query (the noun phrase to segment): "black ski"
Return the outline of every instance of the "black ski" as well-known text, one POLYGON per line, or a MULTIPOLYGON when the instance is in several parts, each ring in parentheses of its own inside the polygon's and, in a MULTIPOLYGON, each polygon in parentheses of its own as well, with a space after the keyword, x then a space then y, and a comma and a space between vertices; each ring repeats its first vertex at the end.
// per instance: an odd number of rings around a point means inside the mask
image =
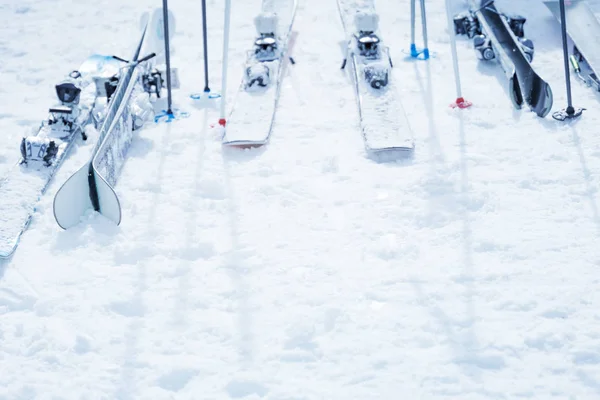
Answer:
POLYGON ((534 47, 532 42, 524 37, 523 26, 526 18, 518 17, 510 18, 500 13, 496 8, 493 0, 472 0, 473 10, 467 15, 460 15, 455 18, 455 34, 465 34, 474 39, 474 47, 479 58, 485 60, 498 59, 509 80, 509 91, 514 107, 520 110, 525 102, 539 117, 544 117, 551 111, 553 100, 552 91, 548 83, 536 73, 531 64, 533 59, 534 47))

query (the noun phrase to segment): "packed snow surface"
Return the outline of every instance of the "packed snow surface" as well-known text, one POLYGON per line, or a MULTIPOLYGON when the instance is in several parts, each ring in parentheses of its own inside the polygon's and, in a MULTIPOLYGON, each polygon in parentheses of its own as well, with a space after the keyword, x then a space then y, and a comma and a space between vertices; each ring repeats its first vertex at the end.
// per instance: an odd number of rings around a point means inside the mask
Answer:
MULTIPOLYGON (((342 30, 336 1, 301 0, 293 27, 298 34, 292 53, 297 63, 286 70, 270 144, 256 150, 222 148, 217 108, 201 108, 188 96, 203 89, 201 1, 170 0, 177 22, 172 64, 180 69, 181 87, 173 96, 175 107, 190 112, 190 117, 168 124, 151 125, 137 132, 116 188, 124 213, 120 227, 91 212, 79 226, 63 232, 53 219, 52 202, 57 189, 89 158, 90 146, 78 142, 46 193, 13 258, 0 263, 0 400, 51 399, 390 399, 578 399, 600 399, 600 218, 598 192, 600 181, 600 96, 573 78, 574 105, 587 108, 580 120, 565 124, 512 108, 500 65, 478 61, 467 38, 457 38, 464 96, 475 105, 466 111, 447 107, 456 98, 444 0, 426 1, 430 48, 436 55, 427 62, 404 61, 410 44, 410 4, 408 0, 377 0, 381 29, 394 61, 393 77, 417 144, 412 159, 382 162, 366 157, 350 75, 340 70, 342 30)), ((139 16, 150 7, 161 6, 157 0, 120 1, 26 0, 0 4, 0 177, 17 161, 20 136, 45 117, 47 108, 54 103, 54 84, 93 52, 129 57, 139 33, 139 16)), ((497 0, 498 9, 526 16, 525 33, 536 45, 534 67, 553 87, 555 110, 566 106, 559 24, 541 1, 497 0)), ((232 100, 242 78, 242 65, 255 34, 253 18, 260 10, 260 0, 233 1, 228 96, 232 100)), ((208 0, 210 79, 212 91, 220 91, 223 1, 208 0)), ((466 2, 452 1, 453 13, 466 10, 466 2)), ((595 12, 600 11, 600 1, 589 1, 595 12)))

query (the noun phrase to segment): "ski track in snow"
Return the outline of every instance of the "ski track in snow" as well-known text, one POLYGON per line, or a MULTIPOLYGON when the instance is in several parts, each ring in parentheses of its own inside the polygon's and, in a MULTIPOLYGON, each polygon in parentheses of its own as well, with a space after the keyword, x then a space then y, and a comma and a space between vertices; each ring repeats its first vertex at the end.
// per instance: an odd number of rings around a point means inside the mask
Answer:
MULTIPOLYGON (((52 201, 58 187, 88 159, 90 148, 79 144, 57 174, 12 260, 0 262, 0 399, 463 399, 594 399, 600 397, 599 271, 600 204, 597 193, 600 165, 599 96, 573 79, 575 105, 589 108, 578 122, 565 124, 511 108, 500 66, 476 61, 470 41, 457 39, 464 96, 476 105, 462 112, 446 107, 455 97, 443 0, 427 1, 431 49, 438 54, 428 62, 404 62, 402 50, 409 47, 409 1, 377 0, 382 30, 395 62, 394 76, 416 139, 415 159, 377 164, 365 156, 352 86, 340 68, 339 41, 344 39, 335 2, 300 1, 294 29, 299 34, 293 51, 297 64, 287 69, 270 144, 260 150, 242 151, 221 148, 216 109, 196 109, 188 94, 203 90, 200 2, 170 1, 177 20, 173 65, 179 67, 182 88, 174 93, 175 106, 191 112, 190 118, 168 125, 151 125, 137 133, 116 189, 123 207, 123 223, 118 227, 93 213, 71 231, 61 231, 52 214, 52 201)), ((16 160, 22 130, 38 124, 54 100, 53 85, 92 52, 130 56, 140 13, 155 2, 80 2, 59 0, 11 2, 0 7, 4 23, 0 27, 0 177, 16 160)), ((554 110, 566 105, 559 26, 541 1, 497 0, 498 9, 526 15, 525 33, 537 45, 534 66, 554 90, 554 110)), ((233 2, 228 96, 232 99, 241 77, 241 64, 254 32, 252 20, 261 1, 233 2)), ((208 0, 212 89, 220 87, 222 3, 208 0)), ((455 1, 455 11, 466 9, 462 1, 455 1)))

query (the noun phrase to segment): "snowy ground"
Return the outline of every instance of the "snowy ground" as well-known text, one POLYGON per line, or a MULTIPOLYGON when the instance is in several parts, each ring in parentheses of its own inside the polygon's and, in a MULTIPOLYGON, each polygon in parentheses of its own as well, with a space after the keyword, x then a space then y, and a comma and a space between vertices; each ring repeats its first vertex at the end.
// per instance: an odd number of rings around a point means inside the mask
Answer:
MULTIPOLYGON (((600 216, 597 190, 600 180, 599 95, 574 81, 576 105, 588 108, 581 120, 569 125, 511 109, 500 66, 478 63, 466 38, 458 41, 464 95, 476 105, 467 111, 450 111, 447 106, 455 97, 444 4, 441 0, 427 1, 431 48, 438 55, 428 62, 402 62, 409 43, 409 1, 378 0, 382 29, 397 67, 395 72, 417 144, 414 160, 379 164, 365 157, 352 89, 339 69, 343 36, 335 1, 302 0, 296 17, 295 67, 288 69, 271 143, 259 151, 222 150, 218 132, 210 127, 219 118, 216 110, 195 109, 188 95, 203 88, 200 2, 173 0, 169 3, 177 18, 174 62, 180 69, 182 88, 175 96, 176 106, 191 112, 191 117, 173 124, 152 126, 139 132, 116 188, 123 206, 123 222, 118 228, 95 214, 78 227, 62 232, 52 216, 52 201, 58 187, 84 163, 90 148, 81 145, 61 168, 13 259, 0 265, 0 399, 462 399, 600 399, 600 248, 600 216)), ((0 135, 0 174, 17 160, 17 143, 24 129, 37 124, 53 100, 53 84, 92 52, 131 54, 140 13, 156 1, 82 3, 63 1, 12 1, 0 6, 0 135)), ((566 106, 559 26, 541 1, 497 0, 498 8, 527 16, 526 33, 536 44, 535 67, 553 87, 556 109, 566 106)), ((261 1, 233 2, 230 66, 231 95, 235 91, 245 51, 253 35, 252 19, 261 1)), ((219 89, 222 13, 222 1, 209 0, 212 87, 219 89)), ((464 10, 463 1, 455 1, 455 11, 464 10)))

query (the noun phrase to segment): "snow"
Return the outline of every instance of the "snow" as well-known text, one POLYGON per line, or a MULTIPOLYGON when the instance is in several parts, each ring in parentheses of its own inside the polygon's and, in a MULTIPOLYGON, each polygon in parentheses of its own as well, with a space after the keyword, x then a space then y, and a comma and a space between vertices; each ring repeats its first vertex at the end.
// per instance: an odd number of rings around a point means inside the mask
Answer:
MULTIPOLYGON (((464 95, 475 104, 470 110, 448 109, 455 96, 443 0, 427 1, 430 48, 437 54, 428 62, 403 62, 409 43, 409 1, 377 0, 381 26, 395 62, 394 76, 417 143, 413 160, 378 163, 366 157, 358 123, 353 89, 340 67, 343 34, 335 1, 304 0, 299 6, 294 29, 299 33, 293 51, 297 64, 287 69, 270 144, 258 150, 223 149, 217 125, 218 108, 198 109, 188 95, 202 89, 201 2, 169 1, 177 20, 173 64, 179 68, 182 88, 174 93, 175 106, 191 113, 189 118, 145 128, 137 133, 116 188, 124 211, 120 227, 91 212, 79 226, 62 232, 52 216, 52 200, 60 185, 88 159, 90 148, 77 144, 44 197, 13 258, 0 264, 0 399, 521 399, 594 399, 600 397, 599 268, 600 216, 598 198, 600 158, 596 93, 573 79, 575 105, 587 108, 580 120, 567 124, 512 109, 500 66, 477 61, 468 39, 457 38, 464 95)), ((21 131, 37 124, 53 101, 54 82, 93 52, 129 55, 141 13, 156 2, 85 2, 28 0, 0 5, 0 153, 0 177, 16 162, 21 131)), ((536 44, 535 68, 553 87, 556 109, 566 106, 559 25, 541 1, 497 0, 498 9, 526 15, 525 33, 536 44)), ((260 0, 233 3, 228 98, 232 99, 243 72, 242 67, 260 0)), ((211 85, 215 92, 219 87, 223 4, 208 0, 211 85)), ((465 10, 465 2, 455 1, 454 11, 465 10)), ((597 13, 600 1, 590 2, 597 13)))

